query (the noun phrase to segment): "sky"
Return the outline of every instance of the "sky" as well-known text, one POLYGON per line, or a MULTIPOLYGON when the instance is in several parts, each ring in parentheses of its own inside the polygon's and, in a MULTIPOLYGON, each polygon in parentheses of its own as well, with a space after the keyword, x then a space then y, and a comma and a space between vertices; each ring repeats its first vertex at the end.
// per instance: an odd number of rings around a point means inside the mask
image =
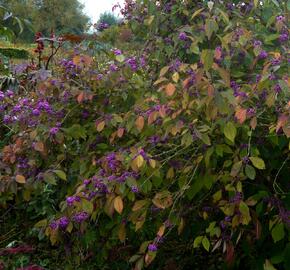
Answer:
MULTIPOLYGON (((110 12, 112 11, 112 7, 119 2, 121 5, 123 1, 124 0, 81 0, 79 1, 85 5, 84 12, 91 18, 92 22, 92 23, 96 23, 98 19, 100 14, 106 12, 106 11, 110 12)), ((118 15, 118 11, 119 10, 115 11, 115 15, 118 15)))

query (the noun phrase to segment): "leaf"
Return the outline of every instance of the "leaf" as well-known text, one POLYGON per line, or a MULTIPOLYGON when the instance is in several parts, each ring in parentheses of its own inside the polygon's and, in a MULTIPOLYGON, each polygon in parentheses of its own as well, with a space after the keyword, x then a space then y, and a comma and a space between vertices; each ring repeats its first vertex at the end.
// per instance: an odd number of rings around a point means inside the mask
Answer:
POLYGON ((238 161, 240 162, 237 162, 232 166, 231 173, 230 175, 234 177, 237 176, 241 169, 243 163, 241 162, 243 161, 238 161))
POLYGON ((172 79, 176 84, 179 80, 179 74, 180 73, 176 72, 172 75, 172 79))
POLYGON ((194 241, 193 246, 195 248, 199 247, 203 239, 203 236, 200 236, 196 237, 194 241))
POLYGON ((81 204, 83 211, 88 212, 86 213, 91 214, 93 212, 94 208, 93 203, 85 199, 82 199, 81 202, 81 204))
POLYGON ((164 235, 165 229, 165 225, 161 225, 157 233, 158 236, 161 237, 164 235))
POLYGON ((169 68, 169 66, 167 66, 163 67, 160 71, 160 75, 158 76, 162 77, 168 72, 169 68))
POLYGON ((256 176, 256 172, 254 168, 252 166, 248 165, 246 165, 245 169, 245 173, 248 178, 252 180, 254 180, 256 176))
POLYGON ((140 133, 141 130, 142 132, 143 126, 144 128, 145 121, 143 116, 140 116, 136 119, 135 124, 136 126, 140 133))
POLYGON ((97 131, 100 132, 104 129, 105 125, 105 121, 102 121, 98 123, 97 126, 97 131))
POLYGON ((249 224, 249 223, 251 219, 250 212, 248 207, 245 202, 241 201, 239 207, 239 211, 241 212, 242 216, 242 224, 246 225, 249 224))
POLYGON ((228 122, 225 127, 224 130, 224 134, 228 140, 229 139, 232 142, 234 142, 237 132, 235 125, 231 122, 228 122))
POLYGON ((253 117, 250 122, 250 125, 253 130, 255 130, 257 125, 257 117, 253 117))
POLYGON ((122 223, 119 228, 118 233, 119 240, 122 242, 124 242, 126 238, 126 231, 125 224, 122 223))
POLYGON ((65 172, 64 172, 61 170, 54 170, 54 173, 61 179, 66 181, 67 179, 65 172))
POLYGON ((165 93, 166 91, 167 96, 172 96, 175 92, 176 88, 174 84, 170 83, 168 84, 167 84, 165 88, 165 93))
POLYGON ((15 177, 17 183, 21 183, 22 184, 26 183, 26 178, 22 175, 16 175, 16 179, 15 177))
POLYGON ((135 159, 136 165, 138 168, 141 168, 144 162, 144 159, 142 155, 138 155, 135 159))
POLYGON ((201 54, 201 59, 202 63, 204 66, 205 70, 207 70, 207 71, 212 67, 214 58, 214 51, 212 50, 203 50, 201 54))
POLYGON ((247 115, 247 110, 242 108, 238 108, 235 114, 235 116, 238 120, 240 124, 243 124, 245 122, 247 115))
POLYGON ((138 200, 140 201, 136 201, 132 209, 133 212, 143 209, 148 203, 148 201, 146 200, 138 200))
POLYGON ((34 149, 39 152, 44 152, 44 146, 43 142, 36 142, 34 145, 34 149))
POLYGON ((285 235, 284 228, 284 227, 283 223, 280 223, 275 225, 271 232, 272 237, 275 243, 283 239, 285 235))
POLYGON ((218 72, 220 76, 223 80, 225 84, 225 85, 229 87, 230 85, 230 73, 226 70, 220 67, 216 64, 213 64, 213 68, 218 72))
POLYGON ((201 13, 204 9, 205 8, 201 8, 201 9, 195 11, 192 16, 191 19, 193 19, 201 13))
POLYGON ((261 169, 262 170, 266 168, 263 159, 262 159, 258 157, 249 157, 249 158, 254 166, 258 169, 261 169))
POLYGON ((84 92, 83 90, 77 97, 77 99, 78 103, 82 103, 83 102, 85 97, 84 92))
POLYGON ((266 259, 265 264, 263 266, 263 270, 277 270, 268 259, 266 259))
POLYGON ((47 226, 47 222, 48 224, 47 219, 42 219, 44 220, 41 220, 34 225, 34 227, 38 228, 47 226))
POLYGON ((120 54, 122 55, 118 55, 117 54, 116 59, 118 62, 123 62, 125 59, 124 55, 120 54))
POLYGON ((207 236, 203 237, 202 242, 202 244, 205 250, 208 251, 209 251, 210 245, 210 243, 207 237, 205 237, 207 236))
POLYGON ((208 38, 209 39, 211 38, 212 34, 218 30, 218 26, 215 20, 211 19, 207 19, 205 25, 205 31, 208 38))
POLYGON ((123 201, 121 197, 119 196, 117 196, 114 200, 114 207, 116 211, 120 214, 122 213, 123 209, 123 201))
POLYGON ((152 159, 149 159, 149 163, 152 168, 154 169, 156 166, 156 161, 152 159))

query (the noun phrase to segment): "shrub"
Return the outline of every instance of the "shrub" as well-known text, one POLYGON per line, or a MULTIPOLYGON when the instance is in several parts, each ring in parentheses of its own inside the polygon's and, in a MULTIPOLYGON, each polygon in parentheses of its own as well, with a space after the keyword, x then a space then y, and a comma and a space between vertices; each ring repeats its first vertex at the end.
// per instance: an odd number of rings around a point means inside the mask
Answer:
POLYGON ((32 234, 37 230, 39 242, 47 235, 52 245, 63 246, 71 256, 66 256, 62 265, 119 269, 141 269, 146 266, 156 269, 224 269, 228 268, 267 269, 289 268, 289 180, 290 94, 289 89, 287 44, 288 32, 285 15, 287 8, 271 1, 242 3, 235 1, 235 5, 228 1, 221 3, 194 1, 126 1, 123 13, 132 31, 135 50, 129 53, 121 48, 106 51, 95 58, 90 49, 78 47, 61 61, 53 75, 46 73, 33 78, 34 84, 19 97, 8 91, 0 95, 4 131, 11 129, 13 134, 2 148, 1 164, 0 203, 4 208, 13 203, 16 220, 27 219, 27 228, 35 224, 32 234))

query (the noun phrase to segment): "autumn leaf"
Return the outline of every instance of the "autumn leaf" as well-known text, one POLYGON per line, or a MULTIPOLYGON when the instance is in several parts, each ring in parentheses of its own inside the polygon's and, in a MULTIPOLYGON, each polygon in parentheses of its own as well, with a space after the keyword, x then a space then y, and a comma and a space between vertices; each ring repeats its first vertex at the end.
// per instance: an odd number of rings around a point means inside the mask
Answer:
POLYGON ((120 214, 122 213, 123 209, 124 205, 123 207, 123 201, 121 197, 119 196, 117 196, 114 200, 114 207, 116 211, 120 214))
POLYGON ((21 183, 22 184, 26 183, 26 180, 24 176, 22 175, 16 175, 16 179, 15 177, 17 183, 21 183))
POLYGON ((143 116, 140 116, 136 119, 135 124, 136 126, 139 131, 142 131, 143 127, 144 127, 145 121, 143 116))
POLYGON ((176 88, 174 84, 170 83, 168 84, 167 84, 165 88, 165 93, 166 91, 167 96, 172 96, 175 92, 176 88))
POLYGON ((36 142, 34 145, 34 149, 39 152, 44 152, 44 144, 41 142, 36 142))
POLYGON ((236 111, 235 116, 238 120, 240 124, 243 124, 246 119, 247 115, 247 110, 242 108, 238 108, 236 111))
POLYGON ((105 125, 105 121, 100 121, 102 122, 97 123, 96 127, 97 125, 97 131, 100 132, 104 129, 105 125))

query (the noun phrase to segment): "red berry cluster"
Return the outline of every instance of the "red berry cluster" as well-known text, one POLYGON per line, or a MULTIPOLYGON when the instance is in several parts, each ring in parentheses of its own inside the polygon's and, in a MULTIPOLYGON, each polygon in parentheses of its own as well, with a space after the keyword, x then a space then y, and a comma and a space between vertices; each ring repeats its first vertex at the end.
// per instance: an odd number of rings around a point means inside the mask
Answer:
POLYGON ((42 38, 42 34, 41 32, 37 32, 35 36, 35 41, 37 45, 37 48, 33 51, 36 53, 41 53, 44 49, 44 42, 40 39, 42 38))

